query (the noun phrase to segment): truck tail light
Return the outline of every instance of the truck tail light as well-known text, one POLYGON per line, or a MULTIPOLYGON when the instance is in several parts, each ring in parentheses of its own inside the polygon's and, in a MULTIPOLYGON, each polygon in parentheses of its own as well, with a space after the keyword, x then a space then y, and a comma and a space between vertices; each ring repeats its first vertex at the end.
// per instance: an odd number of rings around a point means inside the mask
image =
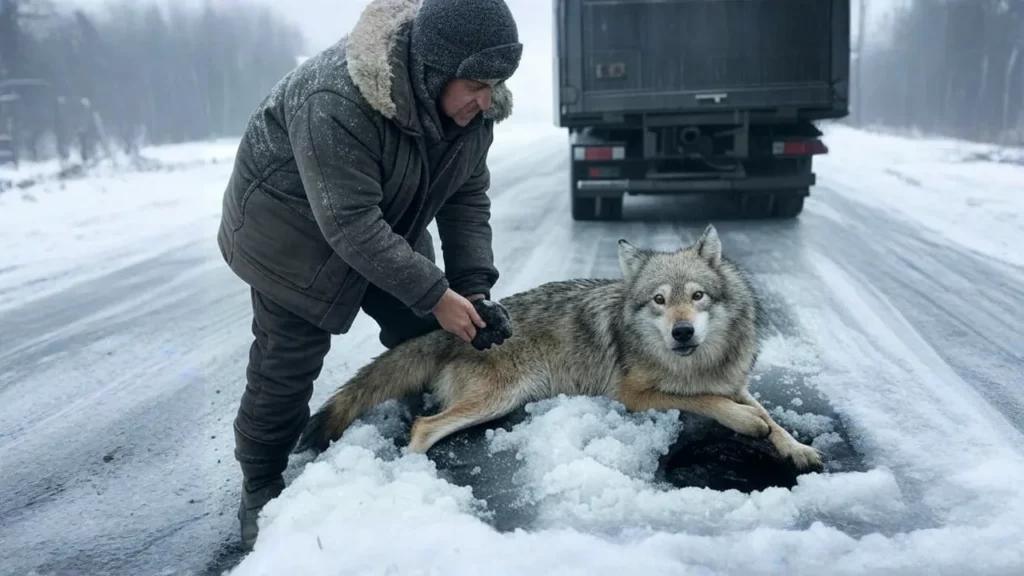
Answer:
POLYGON ((612 179, 619 178, 621 173, 620 166, 590 166, 587 170, 587 177, 590 179, 612 179))
POLYGON ((574 148, 574 160, 595 161, 620 160, 625 159, 625 151, 624 146, 578 146, 574 148))
POLYGON ((817 139, 812 139, 808 140, 797 140, 777 141, 773 142, 773 155, 798 156, 802 156, 822 154, 828 153, 828 148, 823 142, 817 139))

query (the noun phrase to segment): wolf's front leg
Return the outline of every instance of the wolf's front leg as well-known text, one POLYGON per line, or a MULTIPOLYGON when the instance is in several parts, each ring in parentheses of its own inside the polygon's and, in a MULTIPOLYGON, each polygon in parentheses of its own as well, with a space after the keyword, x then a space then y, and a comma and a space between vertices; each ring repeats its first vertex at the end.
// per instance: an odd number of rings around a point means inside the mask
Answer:
POLYGON ((822 466, 821 453, 812 447, 798 441, 786 430, 780 426, 745 386, 735 398, 736 401, 755 409, 768 424, 771 430, 769 438, 775 448, 783 458, 791 460, 801 472, 814 468, 819 470, 822 466))
POLYGON ((641 412, 650 409, 663 411, 674 409, 710 418, 740 434, 763 439, 770 434, 770 429, 766 421, 756 409, 736 402, 723 396, 708 395, 686 396, 666 393, 655 389, 639 390, 624 388, 621 400, 629 411, 641 412))

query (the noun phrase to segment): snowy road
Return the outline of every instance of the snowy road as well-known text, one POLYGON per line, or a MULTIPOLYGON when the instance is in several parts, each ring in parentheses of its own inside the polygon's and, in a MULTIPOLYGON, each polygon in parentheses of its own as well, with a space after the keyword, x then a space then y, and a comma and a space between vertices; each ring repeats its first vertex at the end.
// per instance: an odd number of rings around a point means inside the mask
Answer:
MULTIPOLYGON (((778 417, 828 453, 840 431, 863 456, 865 469, 808 476, 795 490, 770 490, 758 495, 658 489, 647 478, 647 465, 670 436, 671 425, 656 417, 617 418, 599 401, 552 403, 513 433, 494 436, 494 447, 520 450, 539 516, 530 533, 492 533, 474 517, 464 492, 437 479, 417 458, 372 459, 373 429, 358 430, 322 457, 322 464, 268 511, 275 520, 237 573, 328 573, 329 567, 406 574, 413 567, 445 574, 514 573, 570 566, 585 573, 677 573, 680 563, 724 572, 856 574, 929 572, 1008 574, 1024 570, 1024 271, 1006 243, 1024 239, 1019 208, 986 230, 944 229, 941 209, 922 220, 897 209, 905 187, 941 194, 942 190, 908 174, 913 170, 859 162, 851 134, 839 133, 804 214, 795 222, 734 222, 699 212, 684 201, 628 199, 625 223, 571 223, 565 190, 567 157, 564 136, 547 136, 519 137, 492 159, 496 256, 502 275, 495 297, 565 277, 617 275, 616 239, 667 249, 693 240, 709 219, 717 224, 727 254, 754 272, 778 334, 769 343, 753 390, 788 411, 778 417), (631 444, 640 456, 614 449, 615 438, 631 444), (342 490, 335 495, 325 475, 337 472, 342 490), (391 506, 403 506, 403 520, 394 519, 391 506), (986 244, 963 242, 986 232, 986 244), (354 511, 348 522, 329 516, 354 511)), ((223 267, 214 240, 219 197, 229 166, 222 162, 176 172, 109 177, 112 195, 164 194, 99 226, 92 217, 77 238, 93 241, 70 255, 53 236, 71 233, 58 223, 33 228, 25 216, 75 191, 51 189, 28 200, 0 196, 0 211, 27 203, 19 218, 1 223, 8 254, 27 254, 0 264, 0 552, 3 573, 213 574, 235 563, 237 467, 232 457, 231 423, 242 386, 250 335, 248 291, 223 267), (153 226, 124 227, 146 214, 153 226)), ((373 323, 361 316, 349 335, 337 338, 311 403, 315 406, 380 348, 373 323)))

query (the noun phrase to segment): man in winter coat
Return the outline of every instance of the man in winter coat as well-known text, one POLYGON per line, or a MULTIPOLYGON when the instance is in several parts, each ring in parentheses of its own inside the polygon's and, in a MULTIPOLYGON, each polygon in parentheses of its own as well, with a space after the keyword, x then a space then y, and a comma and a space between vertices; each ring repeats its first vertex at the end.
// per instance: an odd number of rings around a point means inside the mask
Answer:
POLYGON ((439 327, 470 341, 485 325, 470 300, 488 297, 499 275, 493 262, 487 158, 495 124, 511 114, 512 96, 504 82, 517 70, 522 50, 514 20, 503 0, 372 0, 348 36, 284 76, 256 110, 241 141, 225 195, 218 244, 229 267, 251 287, 254 340, 250 348, 246 386, 234 424, 236 456, 244 478, 239 516, 243 548, 250 549, 257 535, 256 516, 265 503, 281 493, 288 456, 308 420, 313 386, 335 334, 346 333, 361 308, 380 325, 380 340, 387 348, 439 327), (444 272, 436 265, 427 225, 436 219, 444 257, 444 272))

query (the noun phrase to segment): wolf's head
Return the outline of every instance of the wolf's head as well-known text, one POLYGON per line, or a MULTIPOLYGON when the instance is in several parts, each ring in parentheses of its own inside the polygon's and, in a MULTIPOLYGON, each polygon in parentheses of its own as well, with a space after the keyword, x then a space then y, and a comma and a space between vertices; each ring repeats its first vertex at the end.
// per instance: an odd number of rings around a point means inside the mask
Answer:
POLYGON ((619 259, 626 286, 626 324, 644 340, 643 346, 655 346, 654 352, 672 361, 698 354, 704 361, 721 357, 747 336, 754 336, 755 297, 742 272, 722 256, 722 246, 715 227, 710 224, 693 244, 671 253, 638 248, 624 240, 619 240, 619 259))

